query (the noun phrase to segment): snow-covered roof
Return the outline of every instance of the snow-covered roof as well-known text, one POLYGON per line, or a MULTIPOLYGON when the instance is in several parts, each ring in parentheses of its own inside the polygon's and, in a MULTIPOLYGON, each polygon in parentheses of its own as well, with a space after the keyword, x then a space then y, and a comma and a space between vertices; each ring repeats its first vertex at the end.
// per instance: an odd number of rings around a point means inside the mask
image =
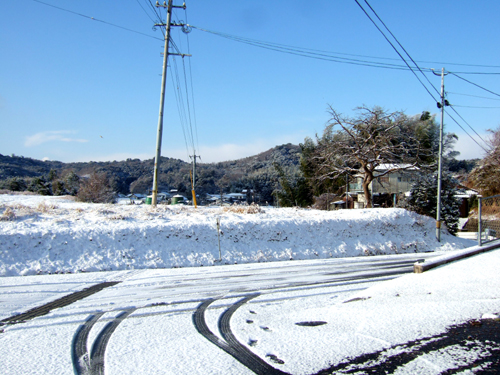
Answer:
POLYGON ((239 193, 231 193, 227 194, 224 194, 224 197, 241 198, 245 198, 246 196, 245 194, 239 193))
POLYGON ((402 164, 389 163, 385 163, 387 164, 381 164, 377 167, 374 169, 377 171, 386 171, 392 169, 400 169, 416 171, 414 170, 420 170, 419 168, 410 164, 400 163, 402 164))

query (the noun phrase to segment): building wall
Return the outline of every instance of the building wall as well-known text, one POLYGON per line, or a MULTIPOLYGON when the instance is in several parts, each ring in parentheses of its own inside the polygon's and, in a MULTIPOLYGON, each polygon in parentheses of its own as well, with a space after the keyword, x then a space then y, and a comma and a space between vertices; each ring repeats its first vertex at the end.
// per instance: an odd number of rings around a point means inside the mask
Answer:
MULTIPOLYGON (((370 186, 372 193, 387 193, 391 194, 396 193, 402 193, 410 191, 412 185, 416 179, 418 171, 398 171, 382 177, 376 177, 370 186)), ((349 191, 354 192, 363 192, 362 183, 362 177, 357 177, 353 182, 349 184, 349 191)))

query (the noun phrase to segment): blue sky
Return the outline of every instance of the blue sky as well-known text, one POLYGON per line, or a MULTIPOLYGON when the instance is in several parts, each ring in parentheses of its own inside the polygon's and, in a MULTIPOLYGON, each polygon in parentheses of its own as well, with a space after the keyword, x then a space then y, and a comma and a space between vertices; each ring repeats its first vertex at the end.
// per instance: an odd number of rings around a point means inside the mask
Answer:
MULTIPOLYGON (((161 31, 152 29, 153 12, 147 0, 108 1, 42 0, 46 3, 97 19, 90 19, 33 1, 11 1, 0 2, 0 52, 0 154, 64 161, 96 161, 152 158, 155 152, 161 77, 163 44, 161 31), (133 33, 99 21, 117 25, 146 34, 133 33)), ((425 111, 438 112, 435 102, 410 71, 384 69, 306 58, 250 46, 195 29, 187 36, 176 27, 171 35, 181 52, 193 54, 184 64, 188 77, 188 90, 195 100, 190 102, 193 142, 186 142, 175 96, 174 63, 169 61, 162 155, 187 160, 194 145, 203 162, 230 160, 253 155, 280 144, 301 142, 322 132, 329 118, 327 111, 329 105, 345 115, 353 115, 354 107, 378 105, 390 111, 401 110, 410 115, 425 111)), ((321 1, 276 0, 270 1, 186 0, 187 10, 176 9, 174 18, 201 28, 257 40, 338 53, 389 58, 396 60, 377 60, 402 65, 396 53, 353 0, 321 1)), ((499 25, 500 2, 493 0, 391 1, 371 0, 370 4, 419 66, 458 72, 500 72, 499 25), (456 64, 489 65, 498 67, 466 66, 456 64)), ((445 79, 448 100, 475 131, 485 139, 488 129, 496 129, 500 123, 500 98, 449 74, 445 79)), ((446 131, 457 133, 459 140, 456 149, 461 152, 460 158, 482 157, 482 150, 445 114, 446 131)), ((458 75, 495 93, 500 93, 500 75, 458 75)), ((182 59, 177 56, 176 63, 181 86, 185 84, 182 59)), ((468 133, 481 143, 475 132, 455 114, 450 112, 468 133)), ((439 91, 440 79, 427 72, 427 77, 439 91)), ((349 57, 373 61, 372 57, 349 57)), ((190 133, 187 121, 184 130, 190 133)))

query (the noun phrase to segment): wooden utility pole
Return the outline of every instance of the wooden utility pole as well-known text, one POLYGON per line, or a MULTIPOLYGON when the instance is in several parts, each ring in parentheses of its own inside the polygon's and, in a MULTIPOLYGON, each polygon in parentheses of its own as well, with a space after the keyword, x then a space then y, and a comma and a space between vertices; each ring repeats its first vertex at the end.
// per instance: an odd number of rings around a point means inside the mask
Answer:
MULTIPOLYGON (((181 6, 176 6, 172 5, 173 0, 169 0, 167 5, 165 1, 161 6, 157 0, 156 7, 167 8, 166 24, 156 24, 154 26, 165 27, 164 49, 164 53, 161 88, 160 103, 158 125, 157 136, 156 151, 154 163, 153 190, 152 188, 152 200, 151 205, 156 206, 157 205, 158 183, 158 173, 160 161, 162 139, 165 90, 167 74, 167 68, 169 52, 170 26, 185 26, 182 24, 171 24, 171 18, 172 8, 181 8, 185 9, 186 7, 185 3, 181 6)), ((181 55, 185 57, 190 55, 181 55)))
MULTIPOLYGON (((440 242, 441 236, 441 198, 442 176, 442 164, 443 142, 444 113, 445 106, 449 105, 448 101, 445 99, 444 84, 444 77, 445 75, 444 68, 442 68, 440 76, 441 76, 441 102, 437 103, 438 108, 441 109, 440 137, 439 140, 439 150, 438 173, 437 195, 436 224, 436 237, 439 243, 440 242)), ((433 71, 434 75, 439 75, 437 74, 433 71)))

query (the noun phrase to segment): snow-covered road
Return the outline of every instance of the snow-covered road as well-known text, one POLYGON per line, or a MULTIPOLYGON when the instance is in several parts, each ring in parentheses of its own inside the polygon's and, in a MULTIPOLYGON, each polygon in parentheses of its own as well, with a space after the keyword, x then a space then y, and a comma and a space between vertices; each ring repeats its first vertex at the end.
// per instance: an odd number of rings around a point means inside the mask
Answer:
MULTIPOLYGON (((9 365, 2 367, 5 374, 31 373, 44 374, 71 374, 75 369, 84 369, 71 354, 83 337, 88 348, 79 351, 91 356, 91 350, 98 352, 99 344, 104 357, 104 367, 107 374, 136 374, 139 365, 141 373, 237 374, 252 373, 245 365, 253 366, 229 346, 226 353, 198 332, 201 326, 193 324, 193 316, 199 315, 208 328, 221 342, 225 342, 217 324, 226 309, 246 297, 253 297, 240 309, 233 311, 235 324, 231 323, 231 330, 244 346, 271 345, 277 354, 267 353, 261 358, 271 369, 281 367, 279 355, 287 344, 258 337, 272 334, 269 328, 283 317, 265 315, 266 310, 273 311, 285 301, 300 300, 301 304, 318 306, 319 299, 328 304, 334 304, 348 299, 357 292, 382 281, 392 279, 402 273, 408 273, 416 260, 437 255, 429 253, 371 257, 224 266, 220 267, 106 272, 101 273, 0 278, 0 320, 90 286, 98 282, 121 281, 117 284, 86 298, 24 323, 3 326, 4 331, 0 337, 0 357, 9 359, 9 365), (98 338, 99 332, 105 332, 108 322, 115 322, 114 331, 109 334, 109 342, 98 338), (211 300, 207 310, 200 310, 200 304, 211 300), (86 323, 89 332, 83 333, 78 328, 86 323), (251 327, 258 331, 242 334, 251 327), (29 347, 30 355, 24 350, 29 347), (219 359, 214 362, 211 356, 219 359)), ((313 342, 312 327, 305 325, 309 332, 302 337, 313 342)), ((94 366, 99 356, 95 353, 94 366)), ((99 365, 93 371, 99 373, 99 365)))

